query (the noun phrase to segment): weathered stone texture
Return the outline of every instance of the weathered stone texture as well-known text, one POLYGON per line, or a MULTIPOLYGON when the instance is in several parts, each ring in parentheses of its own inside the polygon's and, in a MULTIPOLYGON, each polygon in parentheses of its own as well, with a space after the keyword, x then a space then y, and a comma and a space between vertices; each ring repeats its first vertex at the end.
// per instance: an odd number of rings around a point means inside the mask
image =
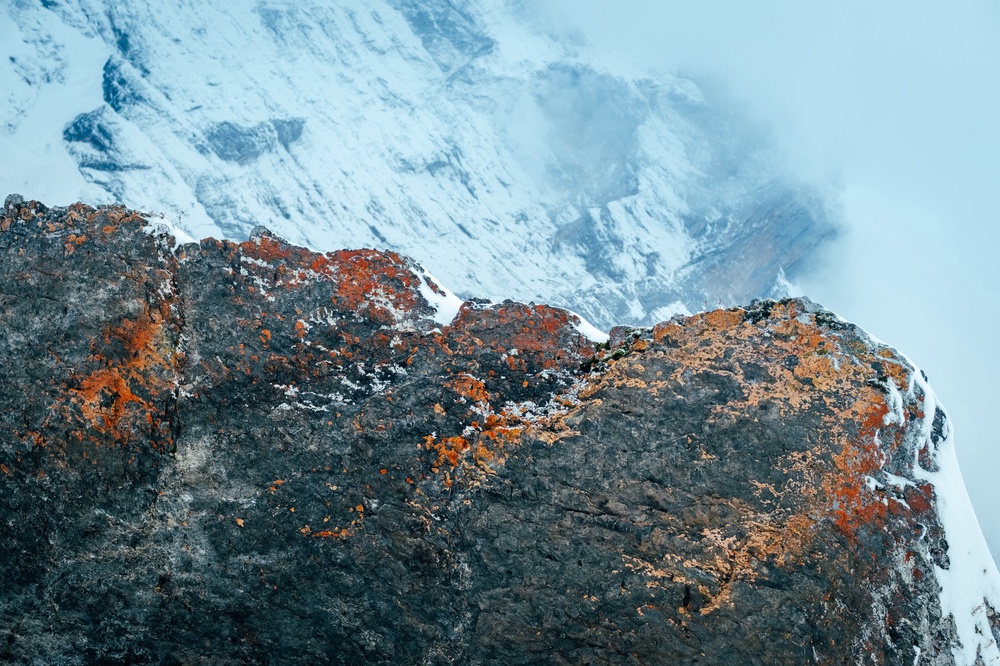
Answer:
POLYGON ((420 288, 423 274, 407 257, 367 250, 314 254, 262 232, 243 244, 209 240, 175 249, 141 214, 119 208, 47 209, 39 203, 9 200, 0 222, 0 600, 0 658, 16 663, 837 664, 913 664, 950 663, 954 628, 942 619, 932 567, 948 558, 931 485, 892 485, 886 473, 912 480, 915 460, 931 466, 936 440, 918 438, 924 403, 905 360, 807 301, 765 302, 663 323, 651 329, 614 329, 610 344, 597 346, 577 334, 574 315, 544 305, 466 303, 451 326, 438 326, 420 288))

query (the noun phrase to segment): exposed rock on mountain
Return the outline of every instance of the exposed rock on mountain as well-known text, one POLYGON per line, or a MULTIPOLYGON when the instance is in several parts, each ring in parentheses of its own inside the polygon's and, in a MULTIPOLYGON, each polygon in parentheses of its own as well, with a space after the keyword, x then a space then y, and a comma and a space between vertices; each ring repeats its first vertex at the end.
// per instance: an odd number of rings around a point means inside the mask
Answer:
POLYGON ((443 280, 470 295, 537 300, 569 307, 601 325, 653 323, 675 314, 772 295, 783 272, 792 281, 817 265, 817 250, 838 231, 829 197, 793 177, 770 138, 721 93, 677 74, 614 69, 595 52, 547 28, 527 3, 507 1, 397 0, 189 3, 140 0, 73 0, 0 6, 0 149, 17 158, 0 165, 0 183, 49 202, 96 201, 167 212, 193 235, 242 240, 259 223, 292 242, 315 248, 383 247, 417 258, 443 280))
POLYGON ((918 369, 853 326, 804 300, 765 301, 638 329, 615 328, 606 344, 592 342, 577 316, 548 306, 454 300, 414 262, 397 254, 365 250, 315 254, 260 230, 244 243, 210 240, 180 246, 156 220, 122 208, 47 207, 11 197, 0 222, 0 658, 17 663, 323 663, 968 664, 998 660, 997 575, 970 511, 951 448, 950 425, 918 369))

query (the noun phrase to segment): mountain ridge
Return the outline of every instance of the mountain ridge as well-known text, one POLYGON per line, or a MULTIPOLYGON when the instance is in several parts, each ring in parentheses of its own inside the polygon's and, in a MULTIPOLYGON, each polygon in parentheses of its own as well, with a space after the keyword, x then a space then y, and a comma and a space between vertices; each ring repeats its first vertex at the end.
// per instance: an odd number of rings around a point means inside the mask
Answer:
POLYGON ((555 302, 607 327, 620 321, 649 325, 672 314, 781 293, 781 274, 792 280, 809 271, 840 225, 832 197, 789 176, 764 132, 707 88, 681 76, 615 73, 570 41, 547 34, 519 3, 389 2, 324 4, 242 2, 226 8, 186 6, 164 11, 149 3, 79 0, 45 5, 16 4, 7 8, 10 56, 0 70, 9 93, 2 134, 12 155, 19 155, 0 176, 9 188, 51 201, 87 200, 169 212, 191 236, 244 239, 257 223, 311 249, 371 245, 412 255, 461 293, 555 302), (36 171, 23 168, 43 145, 46 165, 36 171), (58 92, 63 100, 57 110, 45 95, 58 92))
POLYGON ((286 662, 596 663, 629 659, 651 663, 798 663, 971 664, 997 661, 999 577, 971 511, 954 455, 950 423, 920 371, 897 352, 807 300, 766 301, 664 321, 651 328, 616 327, 605 344, 586 338, 575 315, 550 306, 467 301, 446 311, 447 292, 409 258, 365 249, 316 254, 259 229, 243 244, 211 239, 181 244, 161 222, 123 207, 54 208, 8 196, 0 222, 0 359, 0 518, 9 529, 0 546, 0 615, 8 632, 0 653, 13 661, 181 663, 197 658, 286 662))

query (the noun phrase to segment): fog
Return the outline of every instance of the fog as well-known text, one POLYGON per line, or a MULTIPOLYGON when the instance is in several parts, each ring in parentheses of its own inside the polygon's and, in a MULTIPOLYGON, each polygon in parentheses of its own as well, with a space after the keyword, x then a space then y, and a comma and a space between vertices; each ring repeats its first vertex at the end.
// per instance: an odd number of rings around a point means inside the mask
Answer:
POLYGON ((1000 235, 996 202, 1000 178, 1000 5, 980 0, 869 3, 853 0, 823 5, 786 0, 768 3, 718 2, 552 0, 542 12, 550 30, 574 36, 582 48, 600 50, 624 71, 639 68, 687 73, 697 79, 721 81, 751 115, 768 126, 796 172, 816 184, 836 184, 849 230, 830 252, 829 263, 800 285, 802 292, 899 349, 924 369, 953 419, 959 457, 974 506, 996 559, 1000 556, 1000 488, 1000 452, 992 425, 1000 366, 1000 347, 996 343, 1000 306, 1000 262, 994 258, 1000 235))

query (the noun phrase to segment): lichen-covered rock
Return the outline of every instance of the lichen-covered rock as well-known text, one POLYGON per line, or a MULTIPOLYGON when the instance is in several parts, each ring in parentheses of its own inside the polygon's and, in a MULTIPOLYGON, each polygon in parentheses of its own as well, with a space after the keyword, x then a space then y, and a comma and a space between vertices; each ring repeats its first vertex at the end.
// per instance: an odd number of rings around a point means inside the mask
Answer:
POLYGON ((638 329, 615 328, 607 345, 587 340, 575 315, 546 306, 468 302, 442 319, 443 290, 410 259, 368 250, 315 254, 260 231, 243 244, 212 240, 177 247, 154 221, 125 208, 51 208, 9 197, 0 224, 0 658, 16 663, 841 664, 962 664, 997 659, 996 569, 977 533, 952 529, 967 508, 951 450, 950 427, 920 372, 898 354, 807 301, 762 302, 638 329))

